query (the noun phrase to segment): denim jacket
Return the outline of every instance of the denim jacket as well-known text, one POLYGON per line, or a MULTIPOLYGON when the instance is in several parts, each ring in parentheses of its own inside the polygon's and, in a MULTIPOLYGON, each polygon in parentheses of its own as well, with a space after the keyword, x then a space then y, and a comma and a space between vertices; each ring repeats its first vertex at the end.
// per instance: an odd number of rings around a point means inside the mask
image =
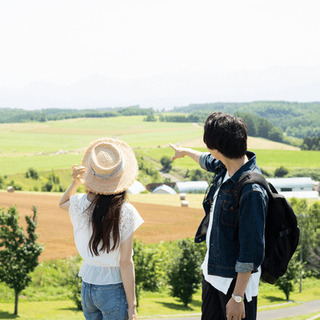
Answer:
POLYGON ((237 273, 255 272, 262 262, 264 258, 264 232, 268 198, 266 191, 259 184, 248 184, 242 189, 239 205, 238 214, 236 209, 238 205, 233 195, 234 186, 242 174, 248 171, 260 171, 256 163, 256 157, 254 153, 248 151, 247 156, 249 161, 242 166, 231 178, 221 185, 227 170, 221 161, 217 160, 209 153, 205 153, 201 155, 199 163, 202 168, 208 171, 216 174, 214 179, 203 202, 203 206, 205 211, 205 216, 199 227, 195 237, 195 242, 199 243, 205 240, 209 222, 210 210, 215 192, 219 186, 220 188, 216 200, 210 237, 210 242, 208 264, 208 273, 212 275, 216 275, 224 277, 236 277, 237 273))

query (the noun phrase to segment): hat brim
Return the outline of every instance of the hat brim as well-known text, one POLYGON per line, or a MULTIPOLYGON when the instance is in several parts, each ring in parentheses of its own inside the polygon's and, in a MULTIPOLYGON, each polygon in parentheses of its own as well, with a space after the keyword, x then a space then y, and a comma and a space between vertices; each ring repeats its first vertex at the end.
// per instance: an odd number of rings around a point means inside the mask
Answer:
POLYGON ((101 194, 115 194, 123 192, 131 186, 135 180, 138 174, 138 166, 136 158, 134 153, 131 147, 126 143, 120 140, 115 139, 111 138, 101 138, 92 142, 87 149, 84 155, 82 160, 82 164, 86 169, 84 176, 85 184, 88 190, 94 193, 101 194), (100 177, 95 176, 90 166, 91 153, 95 145, 102 142, 112 143, 122 154, 123 158, 123 170, 120 175, 109 180, 106 180, 100 177))

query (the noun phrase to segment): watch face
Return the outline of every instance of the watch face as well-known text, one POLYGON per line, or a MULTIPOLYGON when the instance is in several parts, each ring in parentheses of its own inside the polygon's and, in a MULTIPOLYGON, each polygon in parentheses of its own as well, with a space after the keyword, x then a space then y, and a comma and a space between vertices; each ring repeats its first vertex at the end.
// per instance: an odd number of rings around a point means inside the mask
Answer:
POLYGON ((240 296, 234 295, 233 293, 232 298, 238 303, 239 303, 243 301, 243 298, 240 296))

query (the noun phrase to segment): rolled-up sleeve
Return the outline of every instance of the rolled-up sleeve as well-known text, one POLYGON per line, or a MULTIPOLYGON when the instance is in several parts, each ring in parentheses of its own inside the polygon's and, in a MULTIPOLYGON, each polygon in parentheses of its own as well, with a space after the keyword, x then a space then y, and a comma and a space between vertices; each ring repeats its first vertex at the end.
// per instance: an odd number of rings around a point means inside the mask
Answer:
POLYGON ((201 154, 199 161, 200 167, 205 170, 209 172, 213 172, 216 173, 221 167, 225 167, 224 166, 221 161, 220 161, 216 159, 208 152, 201 154))
POLYGON ((200 167, 205 170, 207 170, 206 164, 207 160, 207 159, 210 154, 209 152, 205 153, 202 153, 199 160, 200 167))

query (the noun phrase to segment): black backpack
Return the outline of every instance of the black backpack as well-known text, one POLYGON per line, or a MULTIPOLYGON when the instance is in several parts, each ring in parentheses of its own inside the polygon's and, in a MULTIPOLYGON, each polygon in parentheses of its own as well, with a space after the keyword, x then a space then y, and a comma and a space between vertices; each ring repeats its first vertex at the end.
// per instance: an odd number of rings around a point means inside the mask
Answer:
POLYGON ((290 204, 285 197, 279 194, 272 184, 267 182, 263 176, 257 172, 249 172, 242 175, 235 186, 235 194, 237 198, 238 207, 239 205, 242 189, 245 185, 255 183, 260 185, 267 191, 269 198, 265 229, 265 256, 261 268, 262 270, 261 279, 266 282, 273 284, 277 281, 277 279, 285 273, 289 262, 297 247, 299 239, 299 229, 296 216, 290 204))

